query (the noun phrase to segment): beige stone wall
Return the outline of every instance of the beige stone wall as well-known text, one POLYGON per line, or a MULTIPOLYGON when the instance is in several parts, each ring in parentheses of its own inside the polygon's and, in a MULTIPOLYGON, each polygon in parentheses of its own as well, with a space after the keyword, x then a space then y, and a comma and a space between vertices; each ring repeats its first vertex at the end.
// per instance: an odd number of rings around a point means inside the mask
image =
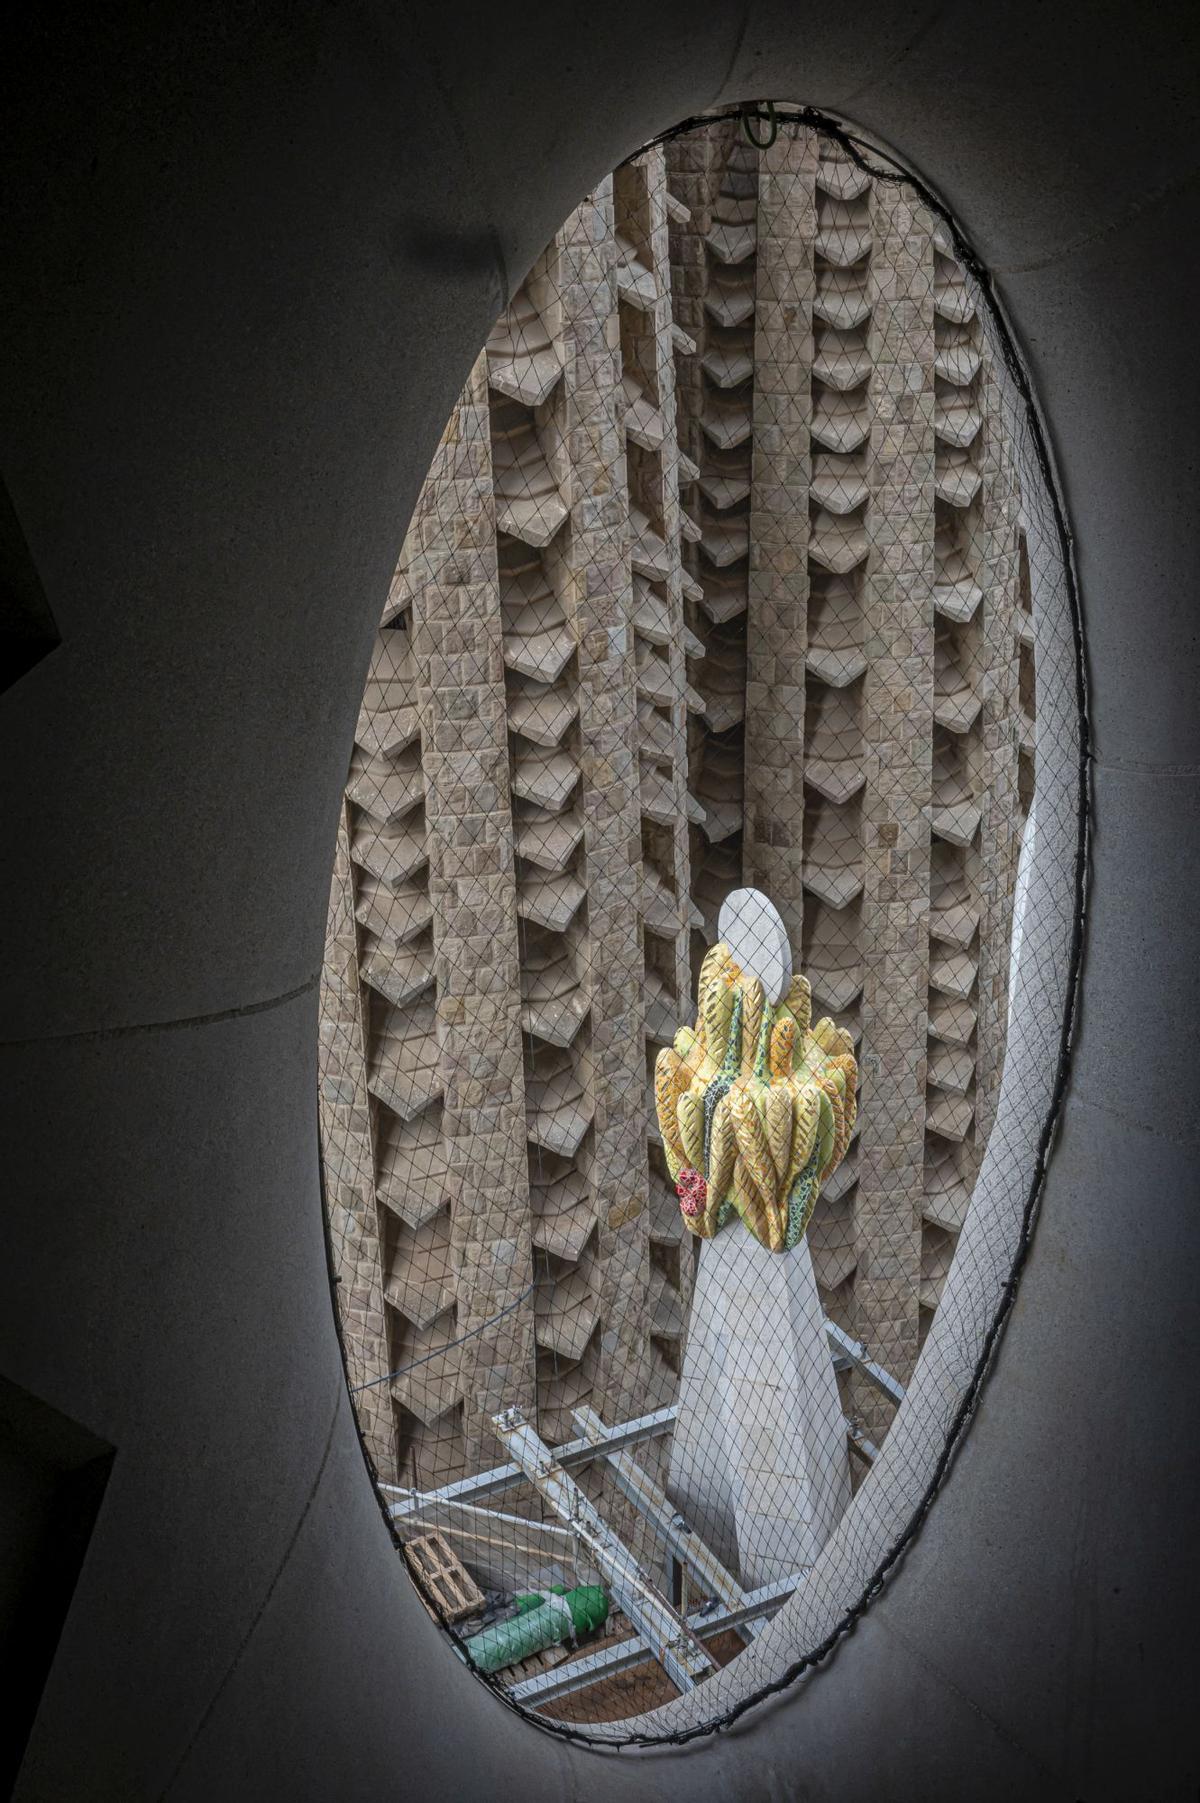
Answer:
MULTIPOLYGON (((787 131, 759 153, 726 121, 628 164, 579 206, 512 301, 456 406, 413 520, 388 602, 360 723, 333 896, 323 1007, 322 1134, 344 1322, 355 1381, 398 1373, 361 1397, 376 1462, 426 1485, 497 1456, 486 1416, 507 1401, 533 1408, 548 1439, 568 1439, 580 1403, 615 1421, 673 1398, 694 1264, 664 1168, 648 1086, 654 1055, 688 1011, 696 963, 730 887, 757 882, 782 909, 819 1004, 857 1034, 864 1081, 857 1139, 822 1198, 809 1235, 825 1308, 903 1378, 909 1374, 945 1274, 995 1107, 1003 1056, 1012 876, 1031 780, 1033 684, 1015 480, 1007 458, 998 386, 970 289, 938 231, 901 186, 871 182, 833 145, 787 131)), ((848 1396, 876 1438, 887 1418, 848 1396)))
MULTIPOLYGON (((337 1233, 363 1368, 390 1373, 391 1463, 424 1486, 496 1456, 486 1417, 507 1402, 534 1408, 549 1439, 572 1436, 571 1408, 591 1401, 613 1419, 671 1394, 691 1275, 674 1200, 664 1209, 648 1131, 647 1060, 687 1003, 690 917, 686 815, 686 676, 665 169, 661 152, 603 185, 572 215, 499 324, 449 422, 402 552, 358 732, 342 902, 330 943, 331 970, 350 972, 366 995, 358 1041, 342 1032, 329 1097, 358 1088, 355 1207, 375 1230, 337 1233), (356 904, 362 925, 347 942, 343 915, 356 904)), ((332 1172, 346 1129, 327 1108, 326 1159, 332 1172)), ((327 1037, 343 1000, 329 987, 327 1037)))
POLYGON ((741 880, 745 834, 746 728, 751 547, 750 518, 754 443, 756 256, 758 232, 758 153, 728 126, 714 127, 706 155, 683 188, 697 199, 696 232, 683 233, 677 248, 686 260, 677 271, 689 298, 701 303, 690 311, 696 339, 681 425, 692 434, 687 448, 699 474, 686 493, 690 527, 691 623, 702 652, 695 679, 699 702, 690 726, 691 886, 704 939, 714 939, 721 898, 741 880))

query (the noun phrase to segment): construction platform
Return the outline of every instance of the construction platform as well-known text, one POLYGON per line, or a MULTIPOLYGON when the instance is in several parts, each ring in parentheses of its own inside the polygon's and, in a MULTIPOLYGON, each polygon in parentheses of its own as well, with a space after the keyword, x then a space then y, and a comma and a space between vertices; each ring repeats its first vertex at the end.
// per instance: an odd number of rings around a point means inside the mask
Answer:
MULTIPOLYGON (((547 1445, 519 1407, 494 1415, 493 1426, 509 1462, 427 1492, 382 1484, 387 1505, 424 1598, 459 1643, 485 1609, 486 1579, 503 1575, 505 1589, 548 1588, 586 1565, 610 1595, 610 1620, 585 1649, 550 1648, 503 1673, 509 1696, 526 1707, 552 1715, 585 1714, 592 1720, 619 1719, 693 1690, 744 1648, 804 1580, 807 1566, 756 1588, 745 1589, 683 1516, 633 1451, 672 1434, 679 1411, 673 1406, 609 1426, 588 1406, 571 1412, 577 1437, 553 1449, 547 1445), (600 1464, 642 1531, 640 1539, 655 1545, 662 1559, 661 1582, 635 1553, 625 1533, 586 1495, 573 1474, 600 1464), (514 1490, 533 1488, 542 1519, 494 1507, 494 1500, 514 1490)), ((904 1388, 835 1323, 824 1322, 835 1369, 854 1372, 895 1406, 903 1400, 904 1388)), ((874 1460, 877 1450, 850 1418, 845 1419, 848 1450, 865 1467, 874 1460)))

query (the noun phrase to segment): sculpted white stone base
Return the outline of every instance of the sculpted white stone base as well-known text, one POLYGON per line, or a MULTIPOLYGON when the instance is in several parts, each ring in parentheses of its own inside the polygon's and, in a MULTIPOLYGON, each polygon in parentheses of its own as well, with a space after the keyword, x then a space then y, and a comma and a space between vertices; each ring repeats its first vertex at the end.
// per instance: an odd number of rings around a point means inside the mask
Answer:
POLYGON ((736 1224, 702 1245, 692 1306, 668 1489, 689 1522, 748 1589, 762 1585, 812 1563, 851 1496, 845 1428, 807 1241, 785 1255, 773 1254, 736 1224))

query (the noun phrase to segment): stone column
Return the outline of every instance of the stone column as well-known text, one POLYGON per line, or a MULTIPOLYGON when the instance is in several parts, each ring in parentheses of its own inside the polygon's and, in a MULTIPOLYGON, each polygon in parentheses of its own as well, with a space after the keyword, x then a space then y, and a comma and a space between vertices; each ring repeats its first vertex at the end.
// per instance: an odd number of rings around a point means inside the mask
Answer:
POLYGON ((758 227, 754 335, 753 437, 747 647, 744 873, 746 882, 763 889, 781 914, 794 944, 800 945, 803 915, 804 737, 812 392, 816 137, 807 132, 794 135, 785 128, 759 159, 758 227))
POLYGON ((683 528, 697 546, 693 567, 694 623, 704 656, 695 673, 701 710, 693 726, 689 751, 689 786, 693 804, 692 891, 709 942, 724 897, 742 882, 744 833, 744 765, 753 429, 755 267, 758 201, 758 153, 735 128, 714 129, 712 158, 699 196, 703 226, 702 262, 688 264, 689 287, 701 284, 702 304, 698 366, 689 371, 686 426, 694 432, 693 413, 700 427, 692 442, 699 472, 683 528))
POLYGON ((1018 790, 1018 765, 1023 725, 1017 689, 1023 618, 1019 603, 1021 569, 1018 483, 1005 428, 1001 375, 987 351, 979 318, 980 350, 984 354, 978 380, 981 396, 981 429, 978 459, 982 480, 979 506, 981 589, 980 673, 982 698, 979 777, 982 800, 979 860, 981 898, 977 1088, 975 1124, 977 1170, 995 1119, 1005 1056, 1014 901, 1023 819, 1018 790))
POLYGON ((414 597, 414 652, 423 677, 421 699, 426 823, 435 952, 437 1026, 444 1082, 442 1124, 450 1223, 447 1283, 456 1302, 452 1338, 463 1342, 456 1364, 466 1411, 466 1458, 472 1468, 496 1455, 490 1416, 506 1405, 532 1408, 535 1399, 531 1239, 528 1198, 516 903, 503 654, 492 483, 486 356, 480 356, 457 407, 441 473, 443 512, 457 520, 457 554, 414 597))
POLYGON ((578 649, 578 729, 587 896, 585 964, 591 997, 586 1079, 594 1101, 589 1179, 595 1213, 601 1334, 595 1387, 610 1421, 636 1413, 645 1379, 647 1354, 648 1204, 645 1144, 646 1088, 643 1047, 643 966, 639 913, 641 850, 630 536, 622 420, 618 412, 620 331, 617 311, 612 182, 610 178, 577 210, 560 236, 560 272, 567 371, 566 471, 570 486, 570 519, 561 554, 578 649))
MULTIPOLYGON (((932 623, 934 432, 932 244, 905 189, 880 183, 873 193, 871 268, 871 413, 866 598, 868 659, 862 708, 864 742, 862 943, 864 948, 862 1125, 857 1199, 858 1267, 855 1288, 855 1326, 875 1359, 904 1382, 912 1372, 918 1348, 929 944, 930 821, 932 773, 933 627, 932 623)), ((860 1385, 855 1405, 872 1437, 886 1426, 887 1411, 860 1385)))

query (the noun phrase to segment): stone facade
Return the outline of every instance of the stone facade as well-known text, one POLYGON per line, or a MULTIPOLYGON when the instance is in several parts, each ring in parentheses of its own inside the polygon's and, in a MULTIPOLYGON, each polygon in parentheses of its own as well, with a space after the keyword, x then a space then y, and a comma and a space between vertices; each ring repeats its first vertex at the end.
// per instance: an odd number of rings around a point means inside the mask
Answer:
MULTIPOLYGON (((512 300, 448 422, 387 602, 358 734, 333 891, 323 1008, 322 1135, 349 1362, 364 1424, 380 1473, 426 1487, 497 1457, 486 1416, 508 1401, 532 1408, 550 1441, 572 1437, 571 1410, 587 1402, 611 1422, 673 1398, 695 1269, 663 1163, 647 1078, 656 1052, 689 1013, 696 963, 726 892, 746 880, 767 890, 783 914, 819 1007, 855 1032, 863 1078, 857 1139, 823 1196, 809 1236, 823 1308, 906 1379, 938 1298, 993 1116, 1003 1059, 1013 875, 1022 819, 1032 792, 1032 646, 1016 493, 994 372, 971 290, 938 227, 901 184, 874 182, 835 146, 803 131, 758 152, 723 121, 627 164, 578 207, 512 300)), ((867 1396, 846 1398, 875 1438, 887 1425, 867 1396)))

